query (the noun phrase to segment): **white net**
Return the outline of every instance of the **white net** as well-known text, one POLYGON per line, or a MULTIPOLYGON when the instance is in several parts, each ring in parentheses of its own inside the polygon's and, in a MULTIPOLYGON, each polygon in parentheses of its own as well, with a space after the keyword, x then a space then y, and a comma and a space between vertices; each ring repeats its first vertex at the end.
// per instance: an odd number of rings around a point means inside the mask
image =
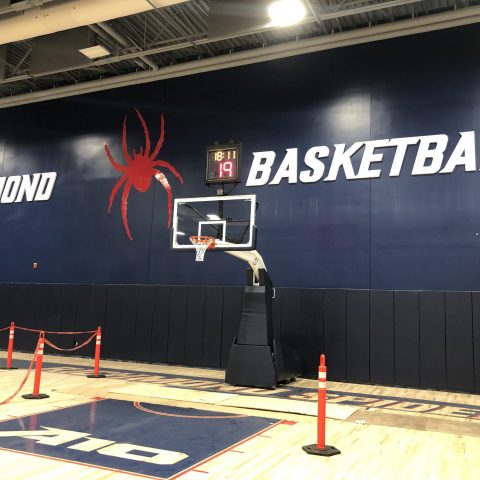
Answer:
POLYGON ((194 245, 196 252, 196 256, 195 261, 199 262, 203 262, 205 254, 210 245, 214 242, 215 238, 205 237, 191 237, 190 239, 194 245))

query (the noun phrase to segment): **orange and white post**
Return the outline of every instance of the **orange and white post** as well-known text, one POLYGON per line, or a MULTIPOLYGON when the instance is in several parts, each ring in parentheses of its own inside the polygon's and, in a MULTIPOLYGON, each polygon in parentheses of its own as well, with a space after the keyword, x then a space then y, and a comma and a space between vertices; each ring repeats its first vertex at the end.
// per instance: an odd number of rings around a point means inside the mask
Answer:
POLYGON ((331 456, 342 453, 334 447, 329 445, 325 445, 326 417, 326 404, 327 382, 327 369, 325 361, 325 356, 323 353, 320 357, 320 364, 318 368, 318 403, 317 426, 317 443, 301 447, 306 453, 321 456, 331 456))
POLYGON ((7 355, 6 366, 0 368, 4 369, 16 369, 16 367, 12 367, 12 359, 13 355, 14 339, 15 325, 12 321, 9 330, 9 339, 8 344, 7 355))
POLYGON ((86 376, 89 378, 104 378, 107 376, 104 374, 100 374, 99 371, 100 360, 101 344, 101 328, 99 325, 97 329, 96 340, 95 352, 94 367, 94 373, 86 376))
POLYGON ((22 395, 23 398, 28 399, 38 399, 49 398, 49 395, 45 394, 39 393, 40 389, 40 385, 42 369, 44 350, 44 339, 45 335, 42 330, 40 333, 36 351, 36 364, 33 393, 31 394, 22 395))

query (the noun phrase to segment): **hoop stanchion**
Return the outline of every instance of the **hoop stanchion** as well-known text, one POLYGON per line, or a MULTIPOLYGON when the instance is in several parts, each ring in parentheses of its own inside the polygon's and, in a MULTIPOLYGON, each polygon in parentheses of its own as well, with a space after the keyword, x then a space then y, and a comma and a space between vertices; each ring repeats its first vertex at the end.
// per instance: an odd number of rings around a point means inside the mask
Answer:
POLYGON ((18 367, 12 367, 13 345, 14 347, 14 333, 15 327, 14 322, 11 322, 11 324, 9 330, 9 338, 7 355, 6 366, 4 367, 0 367, 2 369, 15 369, 18 367))
POLYGON ((320 357, 320 363, 318 371, 318 405, 317 428, 317 443, 301 447, 306 453, 321 456, 332 456, 342 453, 336 448, 329 445, 325 445, 326 412, 326 376, 327 368, 325 362, 325 356, 323 353, 320 357))
POLYGON ((28 399, 38 399, 49 398, 49 395, 45 394, 39 393, 42 367, 43 360, 44 340, 44 333, 42 330, 39 337, 36 356, 36 366, 34 382, 34 386, 33 393, 31 394, 22 395, 23 398, 28 399))
POLYGON ((100 374, 99 371, 100 358, 101 344, 101 327, 99 326, 97 330, 96 339, 95 357, 94 366, 94 373, 86 376, 89 378, 104 378, 107 376, 104 374, 100 374))

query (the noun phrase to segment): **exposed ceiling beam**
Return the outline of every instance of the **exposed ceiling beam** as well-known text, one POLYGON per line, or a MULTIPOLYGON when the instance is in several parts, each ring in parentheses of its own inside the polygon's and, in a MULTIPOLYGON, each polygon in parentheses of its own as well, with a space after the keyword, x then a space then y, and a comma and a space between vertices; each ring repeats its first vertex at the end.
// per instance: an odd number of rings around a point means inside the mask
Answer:
MULTIPOLYGON (((97 80, 25 94, 0 99, 0 108, 86 93, 159 80, 250 64, 345 46, 376 41, 480 22, 480 6, 474 6, 395 22, 328 35, 275 45, 262 48, 234 53, 163 68, 157 71, 141 72, 97 80)), ((152 54, 182 47, 186 48, 191 46, 190 41, 184 44, 157 48, 142 52, 142 54, 152 54)), ((198 44, 222 40, 220 39, 204 39, 194 42, 198 44)), ((121 55, 122 59, 132 58, 139 53, 121 55)), ((29 76, 18 76, 16 80, 28 80, 29 76)), ((99 61, 89 65, 99 65, 109 61, 99 61)), ((13 79, 7 79, 3 84, 13 79)))

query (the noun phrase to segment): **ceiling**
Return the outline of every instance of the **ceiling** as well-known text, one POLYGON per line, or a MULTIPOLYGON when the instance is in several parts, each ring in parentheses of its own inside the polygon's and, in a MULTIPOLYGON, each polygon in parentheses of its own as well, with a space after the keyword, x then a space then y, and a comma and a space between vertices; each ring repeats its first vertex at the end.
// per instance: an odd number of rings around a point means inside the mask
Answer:
MULTIPOLYGON (((116 0, 116 6, 134 8, 139 12, 111 8, 111 0, 95 0, 94 8, 91 0, 0 0, 0 108, 167 78, 240 65, 360 43, 472 23, 480 21, 480 0, 303 0, 308 12, 306 18, 298 26, 280 28, 268 26, 261 14, 246 22, 236 21, 235 16, 243 13, 236 10, 228 21, 218 21, 215 8, 221 3, 233 7, 252 8, 252 2, 248 0, 134 0, 116 0), (56 32, 68 30, 68 25, 89 32, 95 37, 95 43, 104 46, 111 54, 93 61, 80 55, 73 64, 38 67, 40 37, 37 32, 51 32, 48 36, 55 39, 56 32), (86 14, 72 20, 71 12, 80 12, 82 7, 87 10, 86 14), (48 24, 42 22, 42 30, 37 29, 40 15, 52 21, 48 24), (14 35, 2 40, 2 33, 7 34, 9 26, 14 35), (103 12, 95 10, 105 1, 103 12), (26 22, 24 27, 11 22, 20 21, 26 22)), ((257 8, 263 7, 266 0, 255 1, 257 8)), ((57 54, 51 49, 50 58, 57 54)))

